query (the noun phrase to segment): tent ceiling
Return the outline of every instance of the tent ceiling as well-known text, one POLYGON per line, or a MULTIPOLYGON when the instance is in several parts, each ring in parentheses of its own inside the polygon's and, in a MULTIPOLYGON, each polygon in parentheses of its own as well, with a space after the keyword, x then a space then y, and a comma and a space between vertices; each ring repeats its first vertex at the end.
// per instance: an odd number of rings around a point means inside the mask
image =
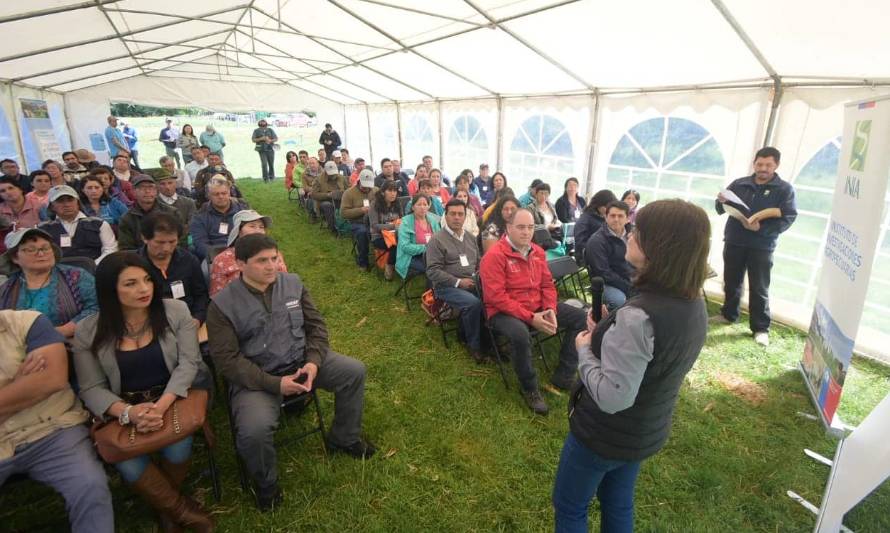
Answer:
POLYGON ((244 83, 289 84, 340 103, 376 103, 637 89, 814 80, 871 83, 890 81, 890 42, 884 29, 890 25, 890 9, 877 0, 851 0, 841 5, 829 0, 680 0, 670 2, 579 0, 313 0, 31 0, 0 5, 0 32, 8 37, 0 54, 0 79, 65 92, 136 76, 192 78, 244 83))

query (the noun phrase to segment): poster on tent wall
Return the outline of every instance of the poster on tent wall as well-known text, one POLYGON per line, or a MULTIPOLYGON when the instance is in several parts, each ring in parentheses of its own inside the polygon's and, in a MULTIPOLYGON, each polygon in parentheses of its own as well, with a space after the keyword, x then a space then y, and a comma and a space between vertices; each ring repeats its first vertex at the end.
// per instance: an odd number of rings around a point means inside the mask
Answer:
POLYGON ((21 121, 23 147, 25 152, 25 158, 29 169, 35 169, 40 168, 43 161, 50 159, 61 161, 62 150, 55 132, 46 101, 42 100, 19 98, 22 115, 22 123, 21 121))
POLYGON ((822 264, 819 287, 801 365, 809 390, 827 426, 832 425, 839 402, 846 373, 850 365, 855 339, 862 313, 879 233, 890 166, 890 98, 846 104, 842 148, 822 264))

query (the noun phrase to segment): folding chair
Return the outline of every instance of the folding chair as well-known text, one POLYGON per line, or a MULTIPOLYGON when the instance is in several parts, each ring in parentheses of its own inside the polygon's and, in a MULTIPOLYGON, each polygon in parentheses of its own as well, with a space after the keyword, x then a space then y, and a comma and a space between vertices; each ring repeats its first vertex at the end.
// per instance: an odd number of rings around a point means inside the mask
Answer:
POLYGON ((548 266, 551 272, 557 291, 561 291, 569 297, 576 298, 580 295, 584 302, 587 303, 587 295, 581 291, 580 269, 574 259, 568 256, 564 256, 548 261, 548 266))
POLYGON ((402 292, 406 307, 406 310, 410 311, 410 300, 420 300, 422 297, 422 292, 420 295, 414 296, 409 295, 409 287, 411 280, 417 277, 423 277, 425 280, 425 274, 417 271, 409 267, 407 275, 401 280, 400 284, 395 293, 394 296, 398 297, 402 292))
POLYGON ((71 256, 67 257, 62 257, 58 263, 81 268, 91 274, 95 274, 96 264, 94 260, 88 257, 80 256, 71 256))
POLYGON ((411 201, 411 197, 407 196, 397 197, 397 199, 399 207, 399 212, 403 215, 405 215, 406 208, 407 204, 411 201))

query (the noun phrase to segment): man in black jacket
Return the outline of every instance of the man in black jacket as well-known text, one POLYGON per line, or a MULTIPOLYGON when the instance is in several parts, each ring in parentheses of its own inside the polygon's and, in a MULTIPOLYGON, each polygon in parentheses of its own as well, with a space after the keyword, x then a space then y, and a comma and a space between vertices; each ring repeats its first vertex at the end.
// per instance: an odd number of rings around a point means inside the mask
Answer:
POLYGON ((603 278, 604 284, 603 300, 607 308, 611 311, 623 305, 627 298, 631 296, 633 291, 631 278, 634 273, 634 268, 625 258, 630 230, 627 220, 629 208, 624 202, 616 200, 609 203, 606 208, 606 223, 588 239, 584 256, 587 263, 590 276, 603 278))
POLYGON ((331 124, 327 123, 324 130, 321 134, 319 140, 319 144, 321 144, 326 154, 326 160, 333 160, 333 151, 338 150, 342 143, 339 134, 333 129, 331 124))
MULTIPOLYGON (((756 343, 767 347, 769 343, 768 331, 771 322, 768 298, 773 253, 778 236, 792 225, 797 215, 794 189, 791 184, 781 179, 776 171, 780 161, 780 152, 774 147, 765 147, 757 151, 754 160, 754 174, 734 180, 728 187, 748 208, 747 219, 745 223, 733 217, 728 217, 724 234, 724 287, 725 299, 720 315, 714 317, 717 321, 732 323, 739 318, 741 292, 746 271, 749 283, 749 295, 750 327, 756 343)), ((718 214, 723 214, 727 198, 720 192, 715 205, 718 214)))

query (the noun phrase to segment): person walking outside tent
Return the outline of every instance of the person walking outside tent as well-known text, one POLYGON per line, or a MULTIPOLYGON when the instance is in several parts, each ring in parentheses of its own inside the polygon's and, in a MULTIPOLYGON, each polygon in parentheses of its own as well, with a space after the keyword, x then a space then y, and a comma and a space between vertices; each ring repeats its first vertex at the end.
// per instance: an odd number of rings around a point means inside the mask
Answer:
POLYGON ((113 160, 116 155, 121 152, 128 153, 128 145, 122 132, 117 128, 118 124, 118 119, 111 115, 107 117, 108 125, 103 133, 108 146, 109 157, 113 160))
MULTIPOLYGON (((724 233, 724 304, 719 314, 714 317, 715 322, 733 323, 739 318, 741 293, 745 275, 747 271, 749 290, 749 323, 755 342, 764 347, 769 345, 769 329, 771 321, 768 296, 773 255, 778 236, 792 225, 797 215, 794 186, 780 178, 776 171, 779 165, 781 154, 775 147, 765 147, 757 151, 754 160, 754 174, 734 180, 727 189, 741 200, 748 209, 740 218, 748 216, 744 222, 733 216, 728 217, 724 233)), ((736 199, 728 198, 721 191, 715 205, 718 214, 724 214, 726 202, 737 205, 736 199)))
POLYGON ((255 129, 252 136, 252 140, 255 144, 255 150, 259 153, 262 169, 262 177, 264 182, 274 180, 274 147, 278 140, 277 136, 273 129, 269 127, 266 119, 261 119, 258 123, 258 128, 255 129))
POLYGON ((130 153, 131 158, 134 168, 140 168, 138 162, 138 138, 136 130, 129 124, 121 122, 122 129, 122 133, 130 153))
POLYGON ((158 140, 164 144, 166 155, 175 159, 177 169, 182 166, 179 154, 177 150, 177 141, 179 137, 179 132, 176 131, 172 124, 172 120, 168 118, 165 122, 167 126, 161 130, 158 140))
POLYGON ((326 154, 326 160, 332 160, 334 151, 339 149, 342 143, 339 134, 335 131, 330 123, 327 123, 324 130, 321 134, 319 140, 319 144, 321 144, 326 154))

